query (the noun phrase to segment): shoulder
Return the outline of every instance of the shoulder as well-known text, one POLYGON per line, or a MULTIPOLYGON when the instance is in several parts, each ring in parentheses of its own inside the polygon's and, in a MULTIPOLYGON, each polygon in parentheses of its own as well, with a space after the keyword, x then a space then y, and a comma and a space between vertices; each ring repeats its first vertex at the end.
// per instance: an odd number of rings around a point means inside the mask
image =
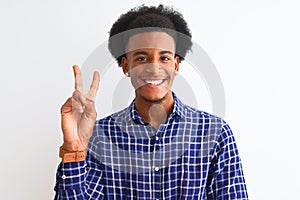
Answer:
POLYGON ((120 133, 121 131, 126 125, 127 118, 131 116, 128 110, 129 108, 127 107, 120 111, 114 113, 103 118, 96 120, 92 136, 90 140, 90 147, 94 146, 94 150, 96 148, 98 143, 100 142, 109 144, 110 143, 108 139, 110 134, 115 133, 120 133))
POLYGON ((233 134, 231 129, 227 122, 222 118, 220 117, 205 111, 197 109, 193 107, 183 104, 182 105, 182 112, 183 112, 187 122, 193 124, 197 124, 204 131, 210 134, 215 136, 217 140, 221 141, 225 139, 233 137, 233 134))
POLYGON ((183 104, 182 109, 183 107, 183 112, 186 118, 192 121, 197 121, 202 122, 200 121, 216 125, 223 125, 227 124, 224 119, 211 113, 201 110, 195 108, 187 105, 183 104))
POLYGON ((200 110, 194 108, 186 105, 184 106, 186 111, 190 117, 191 121, 196 121, 199 125, 200 123, 203 131, 204 131, 211 141, 215 141, 217 144, 218 148, 223 148, 225 147, 229 149, 236 149, 236 144, 234 135, 232 130, 228 123, 222 118, 210 113, 200 110))
POLYGON ((238 155, 236 141, 232 130, 228 123, 222 118, 210 113, 190 107, 190 106, 185 105, 184 108, 185 112, 187 116, 190 120, 190 122, 198 124, 199 129, 204 133, 200 135, 205 135, 205 141, 209 141, 210 147, 214 147, 213 149, 217 152, 231 152, 236 155, 238 155))
POLYGON ((103 126, 120 121, 125 121, 130 119, 130 114, 129 107, 127 107, 123 109, 107 116, 97 120, 95 124, 97 126, 103 126))

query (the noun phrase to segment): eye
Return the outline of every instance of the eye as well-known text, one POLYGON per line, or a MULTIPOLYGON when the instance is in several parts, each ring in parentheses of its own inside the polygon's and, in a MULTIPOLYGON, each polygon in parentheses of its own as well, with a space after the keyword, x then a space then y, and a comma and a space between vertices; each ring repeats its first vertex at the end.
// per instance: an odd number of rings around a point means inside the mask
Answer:
POLYGON ((139 61, 146 61, 148 59, 145 57, 137 57, 136 60, 139 61))
POLYGON ((170 58, 166 56, 162 56, 160 59, 163 61, 169 61, 170 59, 170 58))

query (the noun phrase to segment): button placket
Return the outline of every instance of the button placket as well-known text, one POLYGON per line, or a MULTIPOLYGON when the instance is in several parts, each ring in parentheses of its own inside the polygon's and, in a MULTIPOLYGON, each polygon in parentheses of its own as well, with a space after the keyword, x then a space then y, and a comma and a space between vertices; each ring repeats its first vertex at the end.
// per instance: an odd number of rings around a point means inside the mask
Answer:
POLYGON ((162 181, 163 171, 162 166, 163 168, 162 162, 163 164, 162 158, 163 160, 163 155, 162 151, 164 150, 163 141, 163 135, 165 134, 166 128, 166 124, 161 124, 155 135, 154 148, 152 160, 152 171, 153 189, 153 198, 156 199, 161 199, 162 192, 162 181))
POLYGON ((161 151, 162 146, 161 146, 160 142, 155 142, 155 147, 156 145, 153 156, 152 169, 152 173, 154 184, 154 191, 153 196, 155 199, 159 199, 161 198, 162 188, 162 176, 161 163, 162 156, 161 151))

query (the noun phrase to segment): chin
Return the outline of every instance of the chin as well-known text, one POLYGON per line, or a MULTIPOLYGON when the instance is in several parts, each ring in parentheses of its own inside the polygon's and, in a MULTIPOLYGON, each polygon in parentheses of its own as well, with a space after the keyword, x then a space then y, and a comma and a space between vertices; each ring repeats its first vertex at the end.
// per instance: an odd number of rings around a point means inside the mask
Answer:
POLYGON ((171 91, 170 90, 162 89, 149 89, 145 87, 142 87, 137 90, 136 91, 136 96, 141 98, 145 101, 149 103, 160 103, 166 99, 169 96, 169 92, 171 95, 171 91))
POLYGON ((165 99, 165 96, 164 96, 160 98, 151 98, 143 97, 143 98, 146 102, 154 104, 158 104, 162 103, 165 99))
POLYGON ((147 102, 152 103, 162 103, 166 98, 168 94, 168 92, 164 92, 159 94, 157 93, 153 95, 142 95, 143 99, 147 102))

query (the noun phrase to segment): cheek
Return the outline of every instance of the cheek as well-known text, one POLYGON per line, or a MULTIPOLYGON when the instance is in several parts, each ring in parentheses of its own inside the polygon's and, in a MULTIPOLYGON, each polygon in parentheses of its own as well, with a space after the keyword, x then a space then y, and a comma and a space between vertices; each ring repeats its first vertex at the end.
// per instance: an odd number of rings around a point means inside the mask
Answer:
POLYGON ((141 86, 142 83, 140 81, 138 77, 139 77, 139 72, 138 68, 134 68, 136 67, 132 68, 131 68, 129 72, 130 74, 130 79, 131 83, 135 89, 136 89, 141 86))
POLYGON ((169 65, 168 67, 164 67, 165 71, 170 77, 174 77, 176 74, 176 72, 175 65, 169 65))
POLYGON ((139 72, 140 71, 138 67, 136 66, 131 65, 129 68, 129 71, 130 75, 132 78, 138 76, 139 72))

